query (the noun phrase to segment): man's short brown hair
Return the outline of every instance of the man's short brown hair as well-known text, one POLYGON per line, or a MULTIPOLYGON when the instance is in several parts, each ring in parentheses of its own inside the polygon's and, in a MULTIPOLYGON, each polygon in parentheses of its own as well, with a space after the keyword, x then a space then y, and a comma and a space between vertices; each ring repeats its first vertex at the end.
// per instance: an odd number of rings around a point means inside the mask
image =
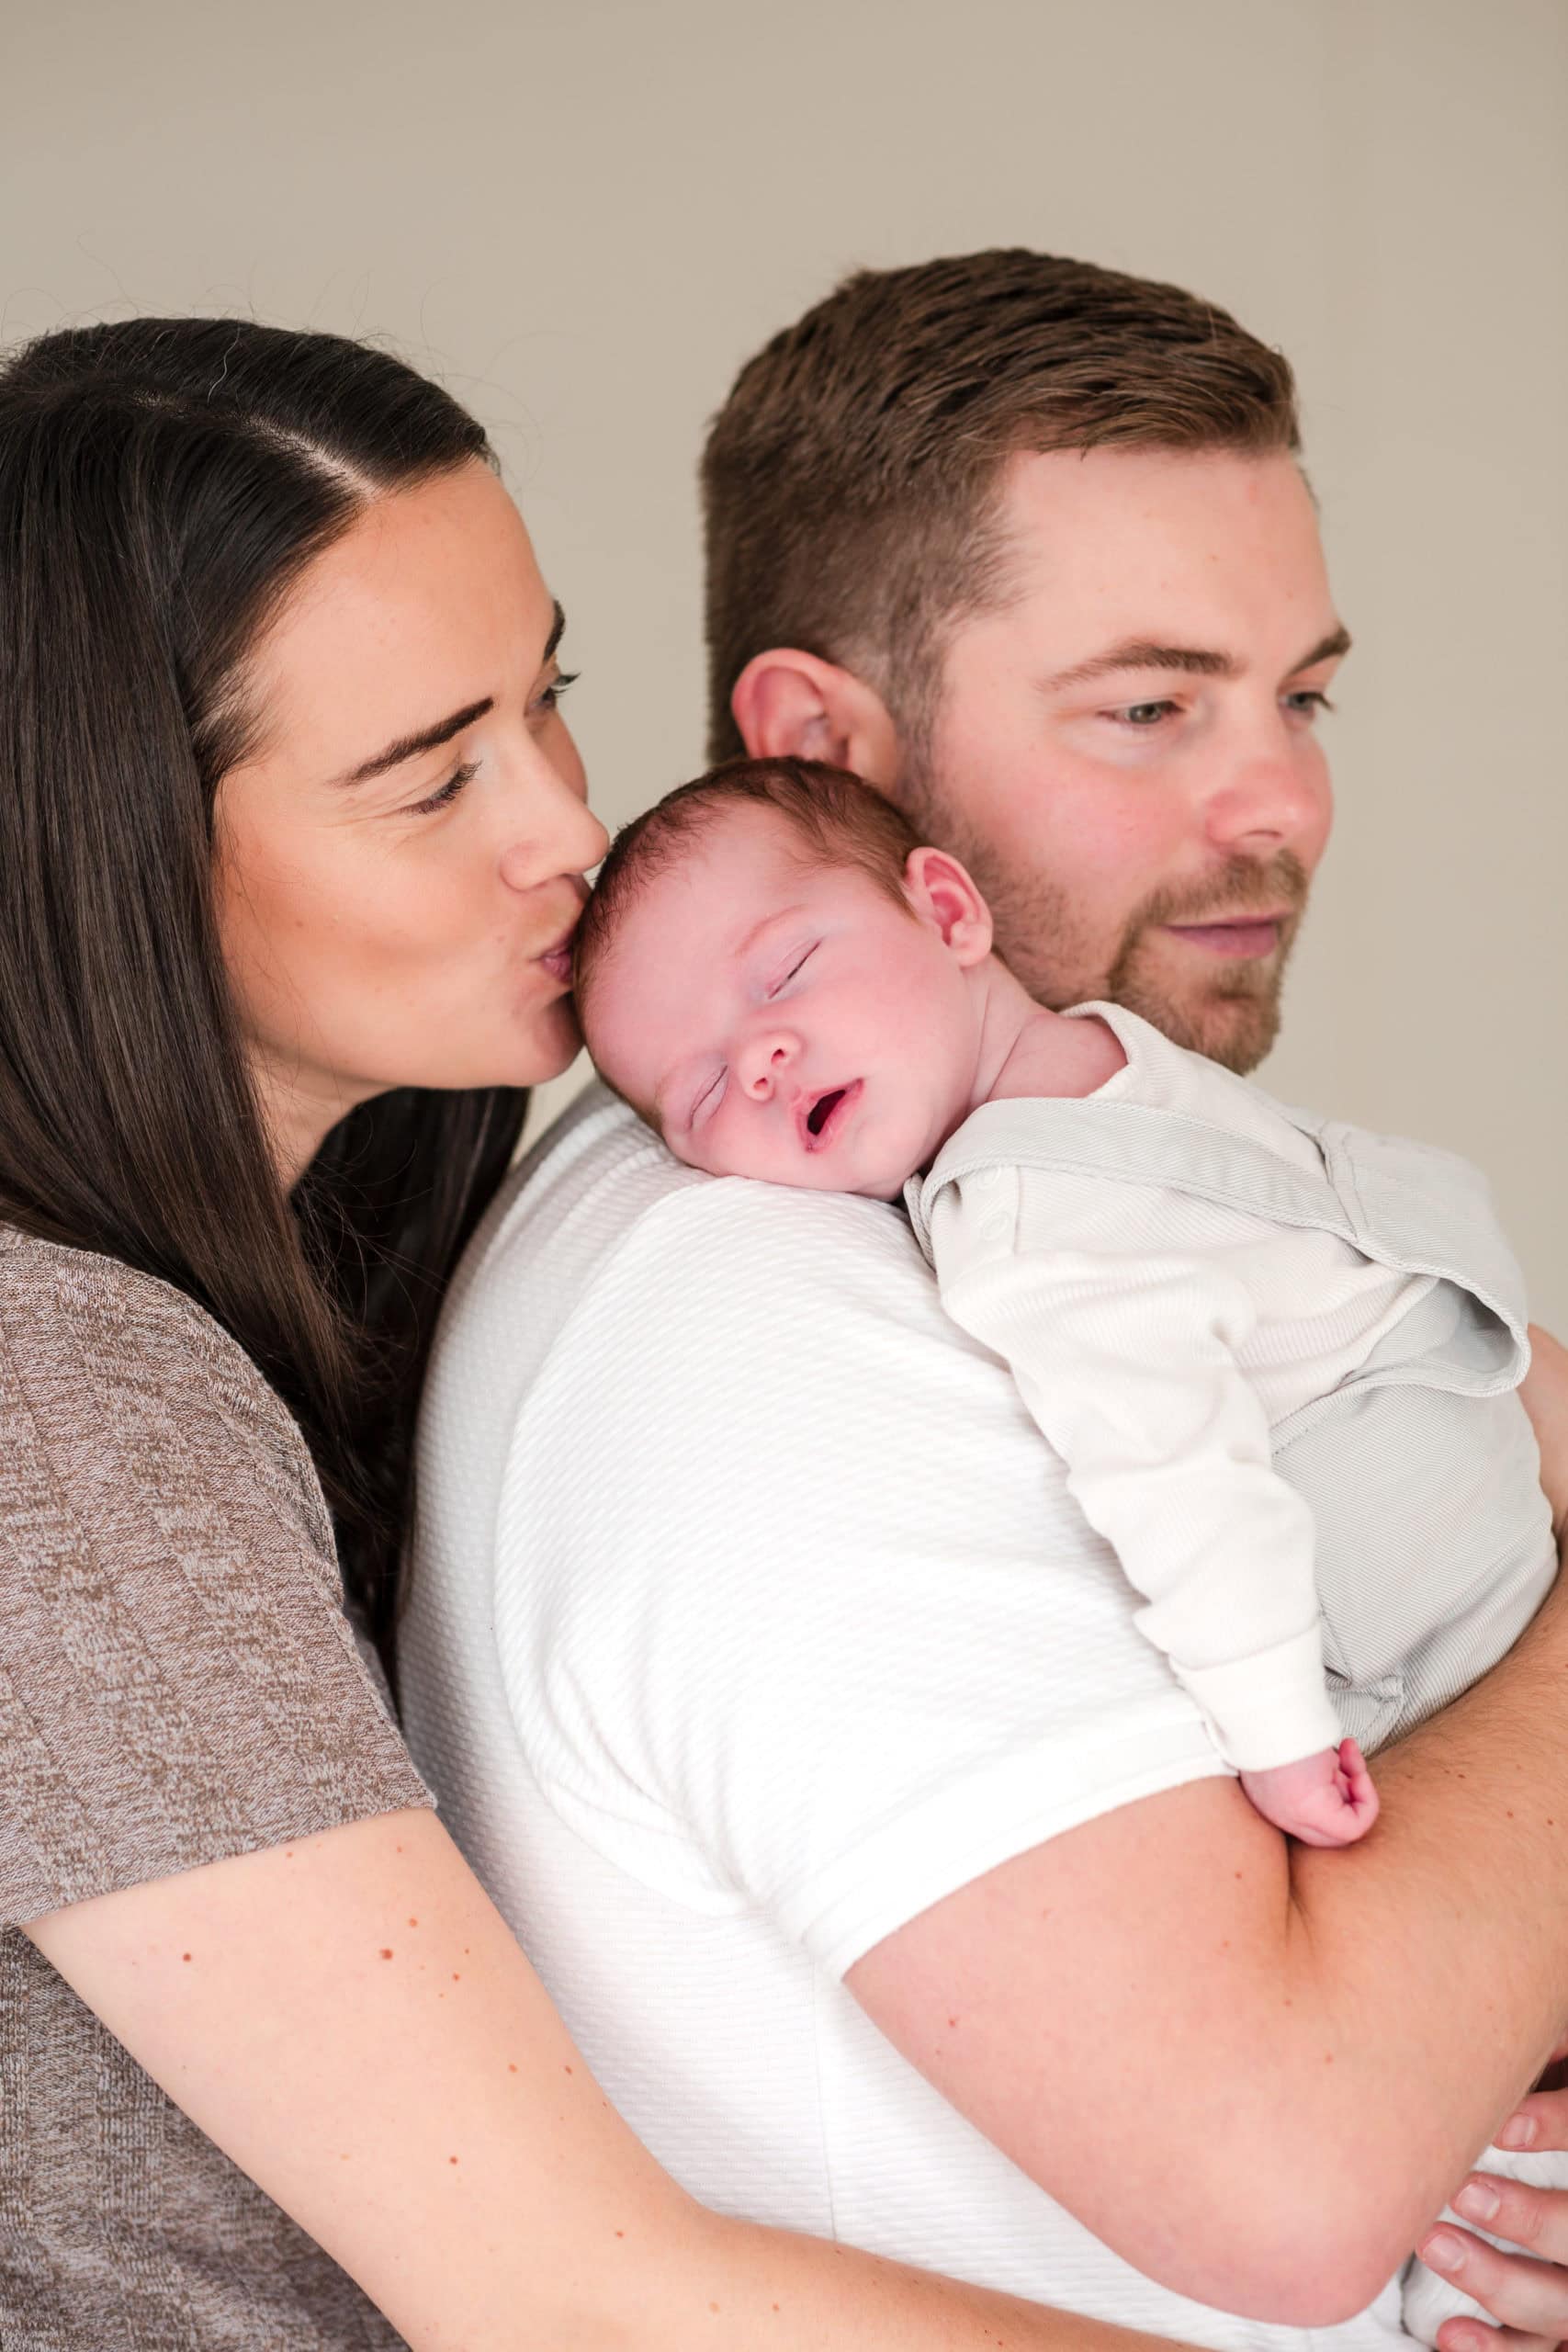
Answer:
POLYGON ((742 749, 728 701, 746 662, 771 646, 795 646, 855 672, 880 692, 909 752, 919 752, 935 711, 947 633, 958 620, 1005 595, 1009 552, 996 515, 999 472, 1012 454, 1112 447, 1258 454, 1298 449, 1299 428, 1291 367, 1221 309, 1177 288, 1023 249, 1002 249, 852 276, 745 366, 711 429, 702 467, 706 540, 711 757, 723 758, 742 749))
POLYGON ((575 935, 574 975, 580 1002, 589 997, 594 974, 612 949, 618 919, 654 877, 679 864, 725 811, 748 806, 773 812, 792 830, 801 863, 808 867, 845 865, 860 868, 886 895, 908 907, 903 877, 908 858, 920 838, 901 813, 859 777, 828 763, 782 757, 729 761, 675 790, 621 829, 606 856, 575 935))

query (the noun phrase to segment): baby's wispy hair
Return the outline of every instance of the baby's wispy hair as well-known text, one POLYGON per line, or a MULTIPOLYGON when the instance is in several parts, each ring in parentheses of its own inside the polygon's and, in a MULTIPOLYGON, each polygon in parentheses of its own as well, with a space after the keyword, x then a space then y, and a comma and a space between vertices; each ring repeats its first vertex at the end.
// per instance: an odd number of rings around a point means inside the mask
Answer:
POLYGON ((658 876, 677 865, 728 809, 749 806, 773 811, 789 826, 804 867, 855 865, 897 903, 907 905, 905 874, 908 859, 922 839, 887 798, 852 773, 830 764, 793 757, 729 760, 678 788, 621 829, 606 856, 575 935, 574 986, 581 1005, 591 993, 595 974, 614 949, 615 933, 625 912, 658 876))

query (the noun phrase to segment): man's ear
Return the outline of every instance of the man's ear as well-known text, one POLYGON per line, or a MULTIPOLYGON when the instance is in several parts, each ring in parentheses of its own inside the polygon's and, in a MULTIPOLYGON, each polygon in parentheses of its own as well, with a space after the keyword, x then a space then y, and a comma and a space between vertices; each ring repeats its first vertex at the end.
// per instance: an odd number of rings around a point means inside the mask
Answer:
POLYGON ((899 763, 897 735, 879 694, 852 673, 798 649, 771 649, 752 658, 738 678, 731 697, 731 711, 749 754, 754 757, 802 757, 845 767, 886 793, 897 784, 899 763))
POLYGON ((965 868, 955 859, 934 846, 923 845, 911 852, 905 866, 905 888, 915 914, 933 924, 963 967, 979 964, 992 951, 993 925, 989 908, 965 868))

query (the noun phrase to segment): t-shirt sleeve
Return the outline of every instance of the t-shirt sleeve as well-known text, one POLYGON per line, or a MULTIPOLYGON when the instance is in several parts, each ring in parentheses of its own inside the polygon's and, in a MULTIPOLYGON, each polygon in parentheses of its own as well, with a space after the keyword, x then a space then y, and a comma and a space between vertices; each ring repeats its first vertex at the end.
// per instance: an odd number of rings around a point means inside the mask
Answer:
POLYGON ((1113 1807, 1224 1770, 1192 1702, 1135 1630, 1133 1598, 1111 1554, 1089 1530, 1002 1365, 950 1323, 904 1222, 882 1205, 725 1182, 684 1189, 642 1218, 554 1346, 518 1421, 498 1532, 496 1626, 515 1733, 555 1809, 607 1859, 694 1908, 760 1911, 837 1973, 911 1917, 1015 1854, 1113 1807))
POLYGON ((0 1736, 7 1779, 0 1819, 0 1927, 28 1920, 60 1906, 383 1812, 430 1803, 344 1611, 329 1519, 299 1432, 237 1345, 180 1295, 102 1259, 25 1242, 0 1251, 0 1736))

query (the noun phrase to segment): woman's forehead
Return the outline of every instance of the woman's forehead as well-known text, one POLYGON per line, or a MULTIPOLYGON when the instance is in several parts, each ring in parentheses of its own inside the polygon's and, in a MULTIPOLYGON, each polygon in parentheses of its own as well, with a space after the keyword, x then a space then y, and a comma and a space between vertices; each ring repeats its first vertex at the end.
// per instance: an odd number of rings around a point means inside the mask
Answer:
POLYGON ((275 749, 286 741, 301 769, 329 776, 351 768, 383 742, 429 725, 447 709, 495 696, 518 672, 536 670, 551 630, 555 611, 516 507, 489 469, 477 462, 374 500, 309 567, 258 643, 246 668, 265 741, 275 749))

